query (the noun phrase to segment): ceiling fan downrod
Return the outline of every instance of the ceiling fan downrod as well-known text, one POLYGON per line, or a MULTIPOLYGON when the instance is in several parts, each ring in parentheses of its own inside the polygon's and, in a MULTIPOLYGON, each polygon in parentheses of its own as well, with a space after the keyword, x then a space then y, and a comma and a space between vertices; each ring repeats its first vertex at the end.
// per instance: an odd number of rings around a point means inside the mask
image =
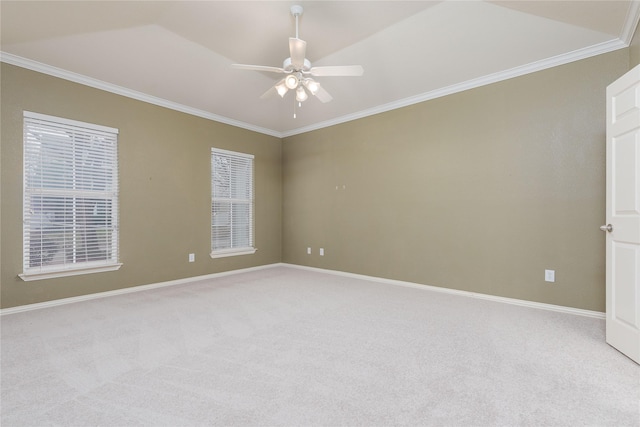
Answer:
POLYGON ((303 13, 303 7, 299 5, 293 5, 290 10, 292 15, 295 17, 295 29, 296 39, 300 38, 299 37, 299 23, 298 19, 303 13))

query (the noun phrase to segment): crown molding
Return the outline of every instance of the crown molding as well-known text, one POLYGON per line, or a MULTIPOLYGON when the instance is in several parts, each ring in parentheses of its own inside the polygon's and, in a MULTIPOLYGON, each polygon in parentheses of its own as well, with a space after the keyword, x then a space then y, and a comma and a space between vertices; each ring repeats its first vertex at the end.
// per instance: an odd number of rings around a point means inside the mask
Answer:
POLYGON ((281 133, 279 132, 222 116, 157 97, 83 75, 55 67, 5 52, 0 52, 0 61, 9 64, 56 77, 137 100, 218 122, 272 136, 282 138, 281 133))
MULTIPOLYGON (((354 113, 311 125, 283 132, 283 138, 320 129, 382 113, 438 98, 513 78, 577 61, 628 47, 629 44, 619 39, 608 41, 564 54, 516 67, 506 70, 434 90, 381 105, 354 113)), ((640 7, 636 7, 636 26, 640 15, 640 7)), ((632 36, 635 29, 634 25, 634 30, 630 31, 632 36)), ((634 5, 640 3, 633 1, 634 5)))
POLYGON ((336 125, 405 107, 464 91, 577 61, 628 47, 640 19, 640 1, 634 0, 631 4, 625 25, 620 39, 615 39, 571 52, 531 63, 420 94, 310 125, 280 132, 275 130, 261 127, 194 108, 85 76, 5 52, 0 52, 0 61, 106 91, 138 100, 218 122, 279 138, 284 138, 336 125))
POLYGON ((632 39, 637 27, 640 20, 640 1, 636 0, 632 0, 630 3, 625 22, 622 29, 620 34, 620 38, 627 46, 631 44, 632 39))

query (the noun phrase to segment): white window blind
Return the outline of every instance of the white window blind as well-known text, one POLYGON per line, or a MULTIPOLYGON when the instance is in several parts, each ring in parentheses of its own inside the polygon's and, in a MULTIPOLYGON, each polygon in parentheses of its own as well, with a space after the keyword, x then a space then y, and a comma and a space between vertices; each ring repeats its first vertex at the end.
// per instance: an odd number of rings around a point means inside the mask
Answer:
POLYGON ((118 260, 118 198, 117 129, 109 128, 25 111, 23 133, 24 151, 23 248, 23 279, 28 280, 89 272, 112 270, 119 267, 118 260))
POLYGON ((253 238, 254 227, 253 214, 254 201, 253 194, 254 183, 253 178, 253 156, 248 154, 234 152, 212 148, 211 165, 212 193, 211 216, 212 220, 211 225, 211 257, 217 257, 255 253, 253 238))

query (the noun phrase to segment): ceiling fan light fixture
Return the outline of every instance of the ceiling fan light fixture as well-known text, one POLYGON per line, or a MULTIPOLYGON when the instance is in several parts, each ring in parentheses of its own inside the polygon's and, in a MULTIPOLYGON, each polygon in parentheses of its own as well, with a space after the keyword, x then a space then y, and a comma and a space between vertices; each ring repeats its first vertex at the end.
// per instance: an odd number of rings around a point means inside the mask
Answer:
POLYGON ((291 74, 286 77, 284 82, 285 86, 289 89, 294 89, 298 87, 299 81, 298 77, 292 74, 291 74))
POLYGON ((316 95, 319 89, 320 85, 319 83, 312 79, 307 79, 304 81, 304 85, 309 91, 312 95, 316 95))
POLYGON ((288 89, 283 80, 282 82, 281 82, 275 86, 275 88, 279 96, 280 95, 283 99, 284 95, 288 92, 288 89))
MULTIPOLYGON (((298 25, 299 18, 303 12, 303 6, 295 5, 290 7, 291 13, 295 18, 296 24, 295 37, 289 37, 289 57, 285 58, 281 68, 271 66, 240 64, 232 64, 233 68, 239 69, 261 71, 283 74, 283 78, 276 83, 259 98, 264 99, 276 93, 283 99, 289 91, 295 91, 295 101, 300 106, 311 95, 315 96, 321 103, 327 103, 334 98, 317 82, 309 77, 344 76, 361 76, 364 71, 362 66, 358 65, 312 67, 310 61, 305 57, 307 43, 299 37, 298 25)), ((295 117, 295 103, 294 104, 294 119, 295 117)))
POLYGON ((307 98, 308 100, 308 95, 305 90, 303 86, 299 86, 296 91, 296 100, 299 102, 304 102, 307 98))

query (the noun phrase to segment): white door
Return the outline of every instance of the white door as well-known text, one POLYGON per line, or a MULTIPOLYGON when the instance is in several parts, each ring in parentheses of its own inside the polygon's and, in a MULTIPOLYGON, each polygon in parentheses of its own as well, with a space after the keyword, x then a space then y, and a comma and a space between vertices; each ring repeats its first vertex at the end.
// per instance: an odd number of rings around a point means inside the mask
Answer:
POLYGON ((606 218, 607 224, 601 227, 607 234, 606 241, 606 342, 640 364, 640 65, 607 87, 607 124, 606 159, 607 165, 606 218))

